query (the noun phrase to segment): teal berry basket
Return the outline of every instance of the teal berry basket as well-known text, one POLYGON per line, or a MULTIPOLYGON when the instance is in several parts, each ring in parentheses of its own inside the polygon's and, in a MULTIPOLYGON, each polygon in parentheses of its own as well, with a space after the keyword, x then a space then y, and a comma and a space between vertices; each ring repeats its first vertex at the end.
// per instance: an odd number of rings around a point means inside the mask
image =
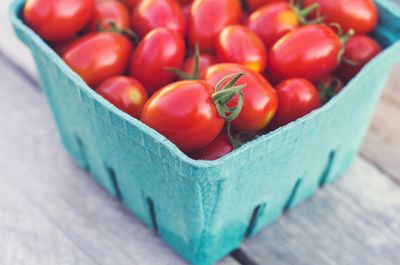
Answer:
POLYGON ((321 108, 298 120, 246 144, 228 155, 216 161, 196 161, 189 158, 167 139, 139 121, 118 110, 87 86, 38 35, 25 25, 20 15, 24 0, 17 0, 12 4, 10 11, 12 23, 18 36, 31 50, 37 66, 41 85, 47 97, 59 129, 63 143, 74 159, 84 168, 91 172, 95 180, 114 196, 120 199, 135 216, 154 229, 165 242, 191 264, 200 265, 212 264, 239 246, 246 237, 253 235, 279 218, 284 211, 294 207, 308 198, 320 187, 334 180, 348 169, 358 152, 371 120, 372 115, 388 75, 394 65, 400 61, 400 12, 400 6, 393 0, 379 0, 380 22, 373 35, 386 49, 372 61, 346 86, 342 92, 321 108))

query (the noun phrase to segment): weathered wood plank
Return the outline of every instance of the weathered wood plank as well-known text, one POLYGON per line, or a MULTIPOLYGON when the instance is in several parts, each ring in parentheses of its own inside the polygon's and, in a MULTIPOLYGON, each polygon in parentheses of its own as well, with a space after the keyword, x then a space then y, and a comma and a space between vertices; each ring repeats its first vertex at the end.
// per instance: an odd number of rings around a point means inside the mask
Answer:
POLYGON ((287 264, 306 265, 312 264, 393 265, 400 264, 400 187, 392 182, 389 178, 383 177, 379 171, 362 159, 357 159, 350 172, 336 183, 317 192, 316 196, 306 203, 291 211, 276 223, 256 237, 247 241, 242 248, 260 264, 289 265, 287 264))
MULTIPOLYGON (((185 264, 182 260, 163 244, 159 238, 125 210, 120 203, 110 197, 84 172, 73 163, 62 146, 43 95, 32 88, 30 83, 9 68, 0 60, 0 143, 0 167, 2 171, 0 177, 0 265, 27 264, 31 265, 84 264, 118 265, 131 264, 150 265, 159 264, 174 265, 185 264)), ((239 265, 229 257, 220 263, 224 265, 239 265)))
POLYGON ((388 83, 376 113, 368 135, 363 147, 362 154, 363 156, 377 165, 384 172, 396 180, 396 182, 400 184, 400 64, 395 70, 388 83))

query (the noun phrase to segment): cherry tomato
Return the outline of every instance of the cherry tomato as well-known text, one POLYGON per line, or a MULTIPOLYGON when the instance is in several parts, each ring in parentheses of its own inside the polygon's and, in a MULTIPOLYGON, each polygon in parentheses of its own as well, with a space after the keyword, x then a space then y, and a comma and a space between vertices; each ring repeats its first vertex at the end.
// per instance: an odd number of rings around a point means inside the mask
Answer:
POLYGON ((116 76, 105 80, 97 87, 96 92, 97 92, 111 103, 121 110, 134 117, 139 118, 144 105, 148 99, 147 93, 143 86, 135 79, 123 76, 116 76))
POLYGON ((126 71, 132 51, 132 45, 128 38, 118 33, 106 32, 102 32, 100 33, 91 33, 75 41, 64 54, 63 58, 67 65, 73 70, 91 87, 96 87, 99 83, 108 78, 113 76, 122 74, 126 71))
POLYGON ((66 51, 68 51, 70 46, 79 38, 75 36, 70 39, 65 41, 63 41, 50 43, 50 45, 57 54, 62 57, 66 51))
MULTIPOLYGON (((217 63, 217 58, 213 55, 204 53, 199 55, 199 77, 204 76, 206 70, 211 66, 217 63)), ((192 55, 186 59, 184 64, 182 68, 184 72, 188 74, 188 75, 192 75, 194 71, 195 61, 195 55, 192 55)))
POLYGON ((220 62, 235 63, 244 65, 256 72, 264 72, 267 62, 267 53, 264 45, 260 38, 254 33, 244 26, 240 25, 231 25, 223 29, 219 35, 216 45, 216 50, 218 58, 220 62))
POLYGON ((161 27, 165 27, 179 32, 183 35, 185 35, 186 27, 186 21, 181 6, 174 0, 144 0, 140 2, 134 10, 132 16, 131 25, 134 31, 140 35, 140 36, 144 36, 153 29, 161 27))
POLYGON ((45 40, 50 41, 61 41, 70 39, 84 27, 94 12, 95 6, 95 0, 51 0, 53 1, 45 0, 27 0, 23 10, 23 16, 27 24, 39 35, 45 40))
POLYGON ((376 27, 378 20, 378 13, 377 8, 373 0, 334 0, 303 0, 303 4, 306 6, 309 6, 315 3, 319 4, 322 17, 324 17, 324 21, 327 23, 339 23, 345 32, 353 28, 357 33, 367 33, 371 31, 376 27))
POLYGON ((275 3, 289 2, 286 0, 246 0, 247 3, 250 9, 250 10, 254 11, 268 4, 275 3))
POLYGON ((176 75, 165 68, 180 68, 183 63, 185 55, 185 44, 182 35, 175 31, 165 28, 157 28, 147 34, 143 40, 139 44, 134 52, 131 62, 131 76, 139 80, 145 87, 149 94, 151 94, 162 87, 172 82, 176 79, 176 75))
POLYGON ((193 48, 198 43, 201 51, 207 51, 214 52, 216 40, 221 30, 226 26, 239 23, 241 19, 241 8, 239 0, 195 0, 192 5, 190 12, 189 27, 188 34, 189 42, 193 48))
POLYGON ((114 22, 115 26, 121 29, 125 29, 129 28, 130 24, 130 19, 128 10, 125 5, 123 5, 120 1, 114 0, 103 0, 101 1, 97 1, 96 4, 95 12, 91 18, 86 28, 87 32, 93 32, 97 31, 99 27, 103 28, 107 28, 107 23, 114 22))
POLYGON ((233 147, 229 139, 226 134, 222 132, 215 138, 216 139, 206 146, 200 149, 189 154, 189 158, 190 157, 197 160, 216 160, 224 156, 233 151, 233 147))
POLYGON ((123 3, 131 10, 132 10, 143 0, 119 0, 123 3))
POLYGON ((157 131, 176 144, 178 148, 185 152, 191 152, 197 150, 206 146, 212 142, 222 130, 225 121, 219 116, 211 96, 214 91, 214 87, 205 81, 195 80, 186 80, 173 83, 161 89, 154 94, 145 105, 141 117, 141 121, 157 131))
POLYGON ((294 30, 282 37, 272 48, 270 52, 269 70, 272 78, 277 81, 296 77, 308 79, 312 81, 316 81, 328 75, 339 65, 340 53, 342 49, 342 44, 340 39, 334 31, 327 26, 314 24, 301 27, 294 30))
POLYGON ((261 38, 265 45, 268 49, 272 47, 279 39, 289 32, 297 28, 300 24, 296 14, 293 10, 290 4, 282 2, 284 3, 275 3, 269 4, 265 6, 251 14, 246 23, 247 27, 254 32, 261 38))
POLYGON ((343 86, 343 82, 338 78, 332 75, 330 75, 317 82, 317 85, 322 103, 326 103, 327 102, 334 96, 342 90, 343 86))
POLYGON ((343 58, 342 63, 336 71, 336 73, 343 81, 347 82, 357 74, 362 68, 366 64, 377 55, 381 52, 381 46, 373 39, 365 35, 355 35, 348 40, 345 45, 345 52, 343 58))
MULTIPOLYGON (((207 70, 203 78, 215 86, 223 77, 234 73, 241 72, 245 73, 236 83, 236 85, 246 84, 245 88, 243 89, 244 101, 243 107, 239 115, 231 124, 234 129, 245 131, 259 131, 266 127, 273 117, 277 109, 278 101, 275 91, 266 79, 256 72, 242 65, 236 64, 216 64, 207 69, 207 70)), ((238 98, 236 95, 229 103, 230 106, 237 105, 238 98)))
POLYGON ((312 83, 305 79, 299 78, 292 78, 284 81, 277 86, 276 89, 279 101, 279 106, 274 119, 273 122, 274 127, 279 127, 289 123, 298 119, 299 118, 304 116, 313 110, 319 108, 321 104, 320 96, 316 87, 312 83))

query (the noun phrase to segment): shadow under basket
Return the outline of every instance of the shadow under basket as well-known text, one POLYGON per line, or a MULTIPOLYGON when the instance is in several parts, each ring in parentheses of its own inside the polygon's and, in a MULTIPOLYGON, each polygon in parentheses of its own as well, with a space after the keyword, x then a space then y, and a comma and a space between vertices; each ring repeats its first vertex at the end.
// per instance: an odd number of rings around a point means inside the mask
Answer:
POLYGON ((40 81, 49 102, 64 144, 74 159, 84 168, 91 172, 95 180, 114 196, 119 198, 134 215, 156 231, 164 242, 191 264, 200 265, 212 264, 239 246, 245 237, 252 236, 281 216, 284 211, 294 207, 315 193, 318 188, 334 180, 345 172, 358 152, 387 77, 395 63, 400 62, 400 27, 400 7, 390 0, 379 0, 380 22, 373 35, 386 49, 372 61, 346 86, 342 92, 321 108, 290 124, 244 145, 230 154, 216 161, 194 161, 186 156, 164 137, 140 122, 117 109, 92 90, 74 73, 70 70, 50 47, 21 20, 21 11, 24 1, 18 0, 12 4, 10 11, 11 19, 18 36, 31 50, 38 69, 40 81))

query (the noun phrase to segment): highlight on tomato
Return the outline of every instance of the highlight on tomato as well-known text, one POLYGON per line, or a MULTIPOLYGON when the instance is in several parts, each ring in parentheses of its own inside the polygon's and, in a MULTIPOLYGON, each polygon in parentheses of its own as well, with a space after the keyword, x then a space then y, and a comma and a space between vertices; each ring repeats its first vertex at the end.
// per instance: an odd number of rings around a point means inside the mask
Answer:
POLYGON ((216 52, 220 62, 241 64, 253 70, 253 71, 261 73, 265 70, 267 63, 267 51, 261 39, 254 33, 243 25, 232 25, 224 28, 219 35, 216 44, 216 52))
POLYGON ((100 1, 96 1, 95 11, 88 23, 86 27, 86 31, 91 32, 95 32, 99 30, 99 28, 106 29, 108 28, 111 22, 120 29, 128 29, 130 25, 130 16, 129 12, 127 8, 124 4, 117 0, 102 0, 100 1))
POLYGON ((347 82, 357 74, 362 68, 367 63, 380 53, 382 49, 379 43, 370 37, 366 35, 359 34, 353 36, 346 42, 344 52, 342 63, 339 67, 335 72, 337 76, 341 78, 345 82, 347 82))
POLYGON ((290 32, 280 39, 272 48, 269 55, 269 75, 276 81, 282 81, 289 78, 294 78, 298 77, 307 79, 313 82, 319 80, 333 72, 339 66, 344 47, 343 46, 352 33, 351 31, 347 34, 341 37, 329 27, 325 25, 315 24, 300 27, 290 32))
POLYGON ((87 23, 95 11, 95 0, 59 0, 55 1, 43 0, 27 0, 23 9, 23 14, 24 20, 30 28, 31 28, 40 36, 45 40, 53 42, 58 41, 64 41, 69 39, 76 35, 87 23))
POLYGON ((276 90, 279 101, 279 105, 276 114, 272 123, 272 127, 275 128, 285 125, 302 117, 321 106, 321 102, 320 95, 316 87, 309 81, 305 79, 299 78, 292 78, 294 79, 289 79, 282 82, 275 88, 276 90))
POLYGON ((114 76, 103 81, 95 90, 98 93, 119 109, 135 118, 139 119, 143 108, 148 99, 147 93, 144 87, 135 79, 124 76, 114 76))
POLYGON ((197 44, 199 45, 201 51, 215 52, 215 44, 219 33, 228 25, 238 24, 241 19, 242 12, 240 4, 240 0, 195 0, 191 6, 188 30, 188 40, 192 48, 197 44))
POLYGON ((188 80, 175 82, 164 87, 155 93, 148 101, 145 105, 141 117, 141 121, 160 133, 174 143, 178 148, 184 152, 192 152, 206 146, 212 142, 222 130, 225 122, 235 119, 242 109, 243 97, 241 92, 245 85, 236 85, 235 83, 241 78, 244 73, 237 73, 223 77, 215 87, 208 82, 201 80, 188 80), (234 97, 239 96, 238 103, 234 106, 228 107, 224 99, 234 97))
POLYGON ((82 78, 90 87, 94 88, 107 78, 117 75, 124 74, 127 69, 132 50, 132 44, 128 37, 124 36, 123 34, 112 32, 99 32, 95 33, 91 33, 80 38, 73 42, 64 53, 63 58, 66 64, 82 78))
MULTIPOLYGON (((243 107, 238 117, 231 122, 232 128, 243 131, 260 131, 266 127, 274 116, 278 105, 278 99, 275 91, 269 82, 260 74, 242 65, 225 63, 227 64, 216 64, 207 69, 203 79, 214 85, 215 85, 225 76, 240 72, 244 73, 244 76, 239 79, 236 84, 245 86, 242 91, 243 97, 243 107)), ((228 106, 236 106, 240 97, 237 95, 227 102, 228 106)))
POLYGON ((132 28, 138 35, 142 37, 154 29, 161 27, 164 27, 173 30, 177 31, 184 36, 186 32, 186 20, 183 12, 181 7, 176 0, 142 0, 135 8, 132 14, 131 25, 132 28))
POLYGON ((185 55, 185 43, 182 35, 175 31, 165 28, 156 28, 150 32, 140 41, 133 54, 131 61, 130 75, 142 83, 150 95, 152 94, 162 87, 172 82, 176 79, 176 74, 168 70, 168 68, 180 68, 183 63, 185 55))
POLYGON ((280 38, 291 31, 300 26, 300 22, 295 12, 290 4, 286 2, 276 2, 266 5, 252 13, 249 17, 246 22, 246 26, 260 37, 268 49, 274 45, 280 38))
MULTIPOLYGON (((320 8, 319 9, 320 14, 324 19, 325 23, 329 24, 332 23, 338 23, 342 28, 346 32, 351 29, 358 33, 368 33, 372 31, 376 26, 378 21, 378 11, 376 6, 373 0, 350 0, 352 1, 344 0, 302 0, 305 7, 315 4, 318 4, 320 8)), ((316 12, 313 14, 316 15, 316 12)))

